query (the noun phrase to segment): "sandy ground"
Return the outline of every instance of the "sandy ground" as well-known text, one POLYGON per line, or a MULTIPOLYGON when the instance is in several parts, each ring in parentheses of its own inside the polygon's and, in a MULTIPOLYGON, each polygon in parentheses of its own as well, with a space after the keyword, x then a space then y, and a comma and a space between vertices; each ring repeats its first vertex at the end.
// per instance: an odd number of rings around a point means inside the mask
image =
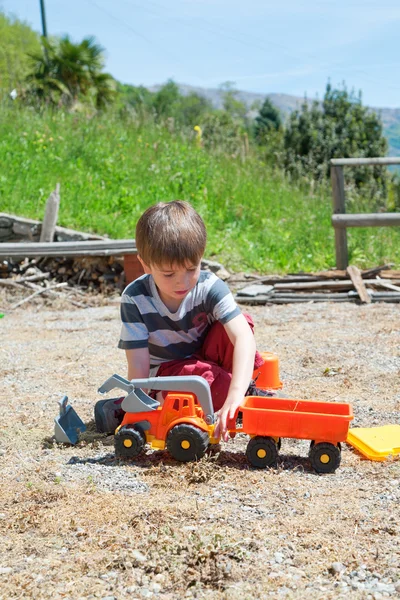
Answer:
MULTIPOLYGON (((121 462, 114 458, 112 438, 95 434, 91 423, 98 386, 113 373, 125 374, 125 358, 116 347, 119 334, 118 302, 105 299, 86 309, 50 305, 39 299, 36 304, 23 306, 0 320, 1 343, 0 354, 0 480, 0 599, 21 598, 83 599, 164 598, 316 598, 400 598, 400 460, 376 463, 364 459, 344 444, 341 465, 334 475, 317 475, 311 470, 307 457, 309 442, 283 439, 278 468, 266 472, 249 468, 243 453, 247 442, 242 435, 222 446, 220 454, 205 457, 199 463, 178 464, 164 452, 148 452, 134 461, 121 462), (59 399, 65 394, 90 429, 77 447, 56 446, 51 439, 59 399)), ((293 397, 352 402, 357 427, 399 423, 400 393, 400 322, 398 305, 324 304, 253 307, 258 348, 278 353, 286 392, 293 397)))

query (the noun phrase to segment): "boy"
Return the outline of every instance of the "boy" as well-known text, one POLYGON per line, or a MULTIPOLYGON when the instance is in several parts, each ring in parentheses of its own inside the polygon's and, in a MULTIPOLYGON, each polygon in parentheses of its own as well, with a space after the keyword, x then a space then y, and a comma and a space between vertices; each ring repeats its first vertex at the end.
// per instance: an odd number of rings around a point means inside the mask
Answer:
MULTIPOLYGON (((136 238, 139 259, 146 273, 127 286, 121 298, 121 337, 118 346, 125 350, 128 364, 128 379, 175 375, 199 375, 204 377, 210 385, 214 408, 217 412, 216 436, 220 435, 227 441, 227 422, 233 418, 249 388, 253 370, 262 364, 263 360, 256 350, 251 318, 242 314, 226 284, 214 274, 199 269, 206 245, 206 228, 200 216, 188 202, 172 201, 155 205, 146 210, 137 223, 136 238)), ((263 393, 256 389, 252 381, 251 394, 263 393)))

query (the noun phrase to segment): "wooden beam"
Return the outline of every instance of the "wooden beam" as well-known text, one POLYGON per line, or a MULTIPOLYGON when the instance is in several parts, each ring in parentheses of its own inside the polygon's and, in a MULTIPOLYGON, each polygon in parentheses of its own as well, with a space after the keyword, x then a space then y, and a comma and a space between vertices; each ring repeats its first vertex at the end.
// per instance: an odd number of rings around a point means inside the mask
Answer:
MULTIPOLYGON (((291 290, 322 290, 324 289, 331 290, 350 289, 354 287, 354 282, 350 279, 345 280, 308 282, 284 283, 276 283, 273 288, 278 291, 291 290)), ((375 285, 380 282, 376 279, 364 279, 363 282, 366 285, 375 285)))
POLYGON ((365 286, 365 283, 362 278, 360 270, 356 267, 351 265, 347 267, 347 272, 351 279, 357 292, 358 292, 360 299, 362 302, 367 304, 371 303, 371 298, 365 286))
POLYGON ((55 191, 52 192, 49 197, 46 204, 45 213, 41 230, 40 242, 53 242, 56 226, 58 215, 60 200, 60 184, 57 182, 55 191))
MULTIPOLYGON (((344 178, 342 166, 331 166, 332 199, 333 211, 334 215, 345 213, 345 201, 344 178)), ((348 265, 348 255, 347 236, 346 229, 335 228, 335 239, 336 265, 337 269, 346 269, 348 265)))
POLYGON ((363 227, 386 226, 400 226, 400 213, 370 213, 368 214, 336 214, 332 215, 331 220, 334 227, 335 231, 349 227, 363 227))
POLYGON ((400 164, 400 157, 372 157, 370 158, 339 158, 330 160, 330 165, 340 167, 347 166, 359 166, 396 165, 400 164))
POLYGON ((40 243, 41 242, 25 243, 4 243, 0 244, 0 257, 58 257, 97 256, 105 256, 133 254, 137 254, 136 244, 134 239, 126 239, 124 240, 76 241, 40 243))

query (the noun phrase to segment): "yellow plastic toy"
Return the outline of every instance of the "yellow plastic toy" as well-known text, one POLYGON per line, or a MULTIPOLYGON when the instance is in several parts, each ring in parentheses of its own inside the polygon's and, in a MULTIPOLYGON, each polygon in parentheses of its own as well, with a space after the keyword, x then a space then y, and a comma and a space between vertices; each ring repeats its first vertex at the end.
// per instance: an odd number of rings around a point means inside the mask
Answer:
POLYGON ((352 446, 367 458, 374 461, 384 461, 390 456, 395 456, 400 455, 400 425, 385 425, 385 426, 369 428, 356 428, 350 429, 347 437, 346 442, 352 446))

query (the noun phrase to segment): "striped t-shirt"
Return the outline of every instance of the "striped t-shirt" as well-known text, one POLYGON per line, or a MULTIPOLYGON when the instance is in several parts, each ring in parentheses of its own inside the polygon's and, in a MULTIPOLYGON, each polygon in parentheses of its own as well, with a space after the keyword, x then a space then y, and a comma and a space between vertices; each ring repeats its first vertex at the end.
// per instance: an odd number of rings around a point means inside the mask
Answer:
POLYGON ((197 284, 184 299, 176 312, 170 312, 160 298, 153 277, 147 273, 127 286, 121 298, 121 313, 122 327, 118 347, 124 349, 149 348, 150 358, 151 376, 154 376, 159 365, 167 361, 188 358, 200 350, 211 325, 215 320, 225 324, 241 313, 227 285, 213 273, 201 271, 197 284))

